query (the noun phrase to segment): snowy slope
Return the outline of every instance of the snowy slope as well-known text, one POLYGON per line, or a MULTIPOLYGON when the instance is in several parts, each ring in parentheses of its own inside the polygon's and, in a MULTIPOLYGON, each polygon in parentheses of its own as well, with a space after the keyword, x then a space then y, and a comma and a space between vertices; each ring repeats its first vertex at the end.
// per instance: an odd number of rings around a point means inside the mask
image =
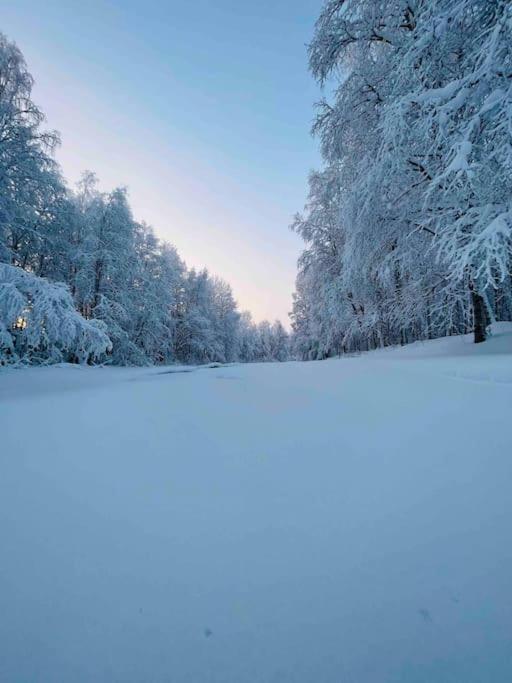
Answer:
POLYGON ((462 337, 324 362, 255 365, 166 373, 161 369, 47 368, 0 373, 1 476, 0 481, 0 683, 284 683, 504 683, 512 679, 512 327, 502 324, 488 343, 476 347, 462 337))

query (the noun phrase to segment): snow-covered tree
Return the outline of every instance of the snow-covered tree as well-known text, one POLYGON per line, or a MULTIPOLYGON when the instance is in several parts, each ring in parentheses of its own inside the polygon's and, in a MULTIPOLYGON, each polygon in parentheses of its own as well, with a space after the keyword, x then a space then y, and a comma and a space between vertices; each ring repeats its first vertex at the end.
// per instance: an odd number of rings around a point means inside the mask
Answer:
POLYGON ((314 129, 320 141, 326 169, 310 177, 310 197, 304 213, 296 218, 292 227, 304 238, 307 247, 300 260, 293 312, 294 346, 299 356, 320 358, 341 352, 475 330, 475 341, 484 340, 487 318, 506 318, 511 316, 511 104, 510 95, 511 7, 509 2, 480 0, 329 0, 322 10, 309 51, 311 72, 331 95, 320 103, 314 129))
POLYGON ((53 283, 25 271, 19 267, 0 263, 0 364, 15 363, 20 361, 30 363, 38 362, 77 361, 82 363, 92 360, 102 359, 112 346, 105 329, 105 325, 99 321, 86 321, 76 310, 68 287, 63 283, 53 283))
MULTIPOLYGON (((385 129, 386 139, 393 150, 408 148, 414 152, 408 160, 422 191, 422 203, 416 219, 418 229, 430 235, 439 261, 444 264, 450 284, 462 283, 470 290, 474 313, 476 341, 484 341, 487 312, 492 312, 488 299, 510 278, 512 247, 512 107, 510 79, 512 74, 512 7, 508 1, 437 0, 422 4, 417 19, 416 33, 422 40, 411 40, 404 51, 396 75, 396 101, 390 109, 385 129)), ((396 154, 403 167, 405 160, 396 154)))
MULTIPOLYGON (((254 360, 261 337, 258 327, 240 316, 230 285, 205 271, 188 270, 173 247, 158 239, 151 228, 134 220, 124 187, 103 193, 94 172, 85 171, 75 191, 67 189, 52 154, 59 141, 58 134, 42 130, 44 115, 31 99, 33 82, 20 50, 0 33, 0 264, 1 268, 0 343, 0 362, 23 360, 27 362, 62 360, 83 362, 97 360, 117 364, 136 364, 254 360)), ((284 329, 273 326, 272 349, 257 357, 284 359, 286 353, 284 329)))
POLYGON ((136 269, 132 291, 133 339, 137 347, 141 349, 150 363, 168 363, 175 360, 176 327, 183 286, 184 265, 173 247, 159 241, 152 230, 147 225, 139 225, 136 231, 136 269))
POLYGON ((59 140, 57 133, 42 131, 41 126, 44 120, 43 114, 31 99, 33 81, 21 53, 15 44, 8 41, 4 35, 0 35, 0 260, 25 267, 38 265, 32 262, 52 245, 48 234, 55 206, 61 198, 64 190, 57 166, 51 155, 59 140))
POLYGON ((231 289, 227 283, 218 278, 212 278, 206 270, 197 272, 193 269, 185 276, 182 305, 179 312, 176 336, 176 348, 177 358, 184 361, 200 362, 231 362, 239 358, 239 340, 238 340, 240 317, 231 289))

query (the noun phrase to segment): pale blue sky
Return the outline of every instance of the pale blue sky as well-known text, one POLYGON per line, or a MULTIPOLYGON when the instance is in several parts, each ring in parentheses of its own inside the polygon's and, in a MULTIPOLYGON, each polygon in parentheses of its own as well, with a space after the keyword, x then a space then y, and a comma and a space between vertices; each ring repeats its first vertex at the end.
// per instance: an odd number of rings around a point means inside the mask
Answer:
POLYGON ((301 242, 287 229, 293 213, 304 206, 309 169, 318 164, 317 145, 309 134, 314 102, 320 94, 307 70, 306 49, 321 4, 320 0, 187 0, 116 0, 59 0, 0 0, 1 30, 20 45, 35 79, 34 99, 45 110, 49 126, 62 132, 62 147, 57 154, 68 180, 74 184, 83 168, 97 171, 104 189, 127 184, 135 217, 153 225, 158 235, 174 243, 189 266, 204 266, 229 281, 242 308, 250 309, 256 319, 280 317, 286 323, 301 242))

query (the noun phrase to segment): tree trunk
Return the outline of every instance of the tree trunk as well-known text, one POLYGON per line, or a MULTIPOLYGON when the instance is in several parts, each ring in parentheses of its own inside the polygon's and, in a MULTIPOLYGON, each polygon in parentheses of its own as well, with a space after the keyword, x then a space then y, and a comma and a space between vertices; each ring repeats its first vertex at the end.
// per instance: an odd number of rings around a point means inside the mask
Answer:
POLYGON ((474 343, 480 343, 486 341, 486 334, 487 318, 485 302, 482 296, 473 289, 472 288, 471 295, 473 311, 474 331, 474 343))
POLYGON ((102 280, 102 264, 101 260, 97 260, 95 264, 95 277, 94 282, 93 305, 94 309, 98 305, 99 301, 99 296, 100 288, 102 280))

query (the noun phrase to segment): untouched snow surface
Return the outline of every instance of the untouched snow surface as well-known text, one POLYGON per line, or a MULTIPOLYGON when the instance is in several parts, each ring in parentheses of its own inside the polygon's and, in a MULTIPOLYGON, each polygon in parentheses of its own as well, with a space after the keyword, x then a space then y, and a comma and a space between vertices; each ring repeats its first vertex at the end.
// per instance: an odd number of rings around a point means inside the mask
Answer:
POLYGON ((0 682, 11 683, 504 683, 512 678, 512 328, 502 323, 489 343, 475 347, 468 338, 455 338, 325 362, 247 365, 169 373, 161 369, 47 368, 0 373, 1 476, 0 481, 0 682))

